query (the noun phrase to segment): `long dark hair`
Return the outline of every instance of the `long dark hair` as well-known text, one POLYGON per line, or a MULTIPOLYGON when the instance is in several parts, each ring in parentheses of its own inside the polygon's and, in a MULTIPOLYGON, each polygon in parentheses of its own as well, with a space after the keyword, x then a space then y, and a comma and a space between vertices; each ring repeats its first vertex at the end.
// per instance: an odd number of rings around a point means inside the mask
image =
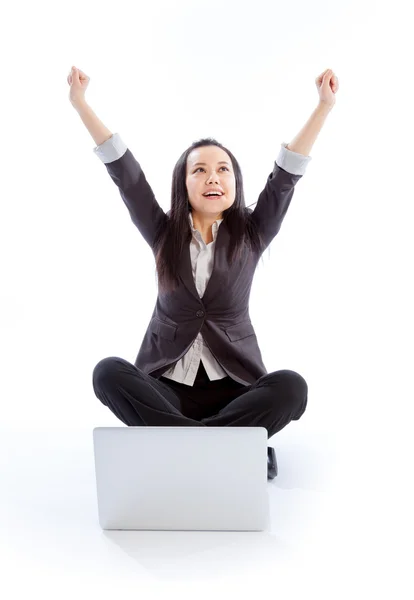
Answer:
POLYGON ((192 235, 189 219, 189 213, 191 209, 186 185, 187 163, 188 155, 197 147, 215 145, 224 150, 231 159, 235 175, 236 189, 234 204, 222 212, 222 217, 226 223, 231 236, 231 240, 228 251, 228 259, 230 263, 240 258, 243 250, 244 242, 248 244, 253 253, 260 257, 265 249, 265 245, 261 236, 250 216, 252 210, 245 206, 242 172, 239 163, 229 150, 213 138, 204 138, 192 143, 190 147, 185 150, 175 165, 172 178, 171 207, 167 223, 162 225, 157 233, 155 244, 155 255, 158 284, 163 291, 174 291, 179 282, 178 273, 178 259, 181 255, 184 247, 190 243, 192 235))

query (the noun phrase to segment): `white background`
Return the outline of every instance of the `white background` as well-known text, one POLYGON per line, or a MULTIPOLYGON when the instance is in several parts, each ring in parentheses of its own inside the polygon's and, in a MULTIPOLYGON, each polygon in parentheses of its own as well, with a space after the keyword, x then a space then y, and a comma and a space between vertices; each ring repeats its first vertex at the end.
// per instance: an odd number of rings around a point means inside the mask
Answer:
POLYGON ((413 592, 408 575, 413 527, 411 511, 413 387, 413 202, 412 33, 408 2, 261 1, 159 1, 153 2, 23 2, 7 9, 2 19, 1 58, 1 212, 0 225, 1 495, 0 548, 4 570, 0 585, 10 588, 5 598, 23 597, 28 588, 42 590, 44 597, 92 593, 135 597, 139 593, 186 597, 235 594, 246 598, 258 593, 265 597, 366 597, 373 592, 408 599, 413 592), (195 140, 210 135, 231 149, 242 166, 247 206, 256 201, 283 143, 293 140, 319 102, 315 78, 330 67, 340 80, 336 103, 310 153, 312 160, 297 187, 283 225, 257 269, 251 295, 250 312, 268 372, 287 368, 301 373, 309 384, 307 413, 270 439, 278 457, 280 474, 269 486, 274 520, 271 534, 131 532, 123 537, 102 532, 97 523, 92 446, 92 427, 123 425, 94 395, 91 376, 96 362, 107 356, 120 356, 134 363, 156 300, 155 265, 151 251, 131 221, 126 208, 103 163, 93 154, 94 142, 70 103, 67 75, 74 64, 91 78, 85 98, 111 132, 118 132, 139 161, 161 207, 169 211, 172 170, 181 153, 195 140))

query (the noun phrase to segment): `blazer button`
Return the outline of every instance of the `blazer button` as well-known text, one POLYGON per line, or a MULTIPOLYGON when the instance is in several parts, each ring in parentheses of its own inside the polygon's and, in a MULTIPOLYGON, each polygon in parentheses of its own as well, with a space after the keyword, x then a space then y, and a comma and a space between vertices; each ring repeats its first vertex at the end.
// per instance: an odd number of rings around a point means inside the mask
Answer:
POLYGON ((200 310, 198 312, 197 310, 196 316, 199 317, 203 317, 205 313, 203 312, 205 311, 200 310))

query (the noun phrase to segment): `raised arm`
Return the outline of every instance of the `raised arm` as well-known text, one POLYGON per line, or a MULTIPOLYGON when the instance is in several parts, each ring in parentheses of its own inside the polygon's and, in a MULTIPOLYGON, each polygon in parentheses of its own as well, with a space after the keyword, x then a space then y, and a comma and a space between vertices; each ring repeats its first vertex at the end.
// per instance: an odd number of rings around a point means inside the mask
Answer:
POLYGON ((278 157, 275 162, 273 171, 269 176, 265 186, 259 197, 256 207, 251 215, 251 219, 255 221, 264 238, 267 246, 278 232, 291 202, 296 184, 305 172, 308 163, 311 159, 309 154, 318 135, 326 119, 336 102, 335 96, 339 88, 339 82, 337 77, 331 69, 327 69, 316 78, 315 83, 318 91, 319 101, 317 106, 305 124, 293 140, 288 144, 283 143, 278 157))
POLYGON ((268 246, 279 231, 288 209, 294 193, 296 183, 299 181, 305 172, 308 163, 312 160, 312 156, 304 156, 298 153, 292 151, 287 148, 288 143, 282 143, 280 149, 278 157, 274 162, 274 167, 272 172, 268 176, 265 186, 258 198, 256 206, 250 216, 258 228, 264 240, 266 248, 268 246))
POLYGON ((85 99, 79 100, 76 103, 72 104, 95 142, 97 145, 101 145, 113 135, 111 131, 103 124, 92 109, 87 103, 85 99))
POLYGON ((251 219, 255 221, 265 241, 267 247, 279 231, 292 199, 296 184, 304 174, 308 164, 312 159, 309 153, 331 109, 322 103, 320 103, 295 138, 288 144, 282 142, 278 157, 274 164, 274 169, 269 175, 265 186, 259 197, 255 208, 251 215, 251 219))
POLYGON ((153 249, 158 230, 165 225, 168 217, 159 205, 151 187, 146 178, 141 166, 118 133, 114 133, 111 137, 102 144, 93 149, 94 152, 104 164, 110 176, 118 188, 121 196, 129 212, 131 219, 149 245, 153 249))
POLYGON ((70 101, 94 140, 96 144, 94 152, 104 164, 111 178, 118 188, 121 196, 129 212, 131 219, 153 250, 157 232, 166 222, 167 216, 159 205, 140 165, 117 132, 113 134, 100 120, 86 101, 84 96, 89 79, 81 70, 72 70, 68 78, 68 82, 71 87, 70 96, 70 101))

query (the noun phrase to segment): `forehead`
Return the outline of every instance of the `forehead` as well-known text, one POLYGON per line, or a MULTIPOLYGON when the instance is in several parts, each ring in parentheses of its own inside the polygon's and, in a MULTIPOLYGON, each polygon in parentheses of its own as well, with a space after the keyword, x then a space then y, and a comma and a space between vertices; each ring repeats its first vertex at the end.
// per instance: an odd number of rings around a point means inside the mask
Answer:
POLYGON ((202 147, 194 149, 189 155, 187 159, 187 164, 190 166, 194 166, 198 163, 214 164, 219 162, 224 161, 231 166, 231 162, 230 158, 226 152, 220 148, 214 145, 212 146, 202 147))

